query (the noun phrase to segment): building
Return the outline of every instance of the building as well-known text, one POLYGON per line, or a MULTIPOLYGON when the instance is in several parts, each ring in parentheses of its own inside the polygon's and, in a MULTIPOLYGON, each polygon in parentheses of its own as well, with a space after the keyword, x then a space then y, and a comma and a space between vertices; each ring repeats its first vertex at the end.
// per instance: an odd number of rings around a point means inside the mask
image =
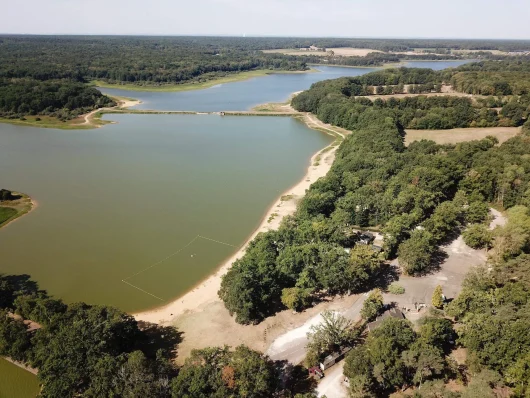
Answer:
POLYGON ((396 308, 392 308, 386 311, 374 321, 368 324, 367 327, 370 332, 374 330, 380 326, 385 319, 390 318, 403 319, 405 318, 404 314, 398 309, 396 308))
POLYGON ((341 350, 337 352, 335 352, 327 356, 320 364, 320 369, 323 371, 329 368, 344 358, 344 357, 351 349, 351 347, 346 347, 341 350))

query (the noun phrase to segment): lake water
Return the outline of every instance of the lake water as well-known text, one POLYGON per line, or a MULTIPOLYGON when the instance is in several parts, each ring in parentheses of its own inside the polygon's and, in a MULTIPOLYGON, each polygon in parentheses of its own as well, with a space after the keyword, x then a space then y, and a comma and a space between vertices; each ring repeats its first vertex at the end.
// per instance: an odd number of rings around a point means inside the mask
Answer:
MULTIPOLYGON (((357 76, 378 70, 377 68, 354 68, 319 66, 312 66, 320 72, 313 73, 291 74, 274 74, 233 83, 223 84, 202 90, 177 92, 146 92, 115 89, 99 89, 105 94, 136 98, 143 102, 132 109, 153 109, 166 111, 173 110, 206 112, 227 111, 242 111, 247 110, 257 105, 269 102, 282 102, 287 100, 292 93, 308 89, 314 82, 346 76, 357 76)), ((461 61, 435 61, 407 62, 404 66, 413 67, 431 68, 437 70, 458 66, 469 61, 463 60, 461 61)))
MULTIPOLYGON (((96 130, 72 131, 30 128, 0 124, 0 165, 3 187, 27 193, 38 202, 38 207, 29 215, 0 230, 1 273, 28 273, 52 294, 65 300, 114 305, 128 311, 136 311, 159 305, 180 295, 207 276, 242 244, 258 224, 262 216, 274 199, 303 176, 310 156, 330 142, 331 138, 307 128, 292 118, 173 115, 106 115, 119 123, 96 130)), ((356 76, 375 70, 367 68, 338 68, 317 66, 321 73, 274 75, 214 87, 206 90, 175 93, 153 93, 106 89, 102 92, 142 99, 141 109, 213 111, 225 110, 246 110, 261 103, 286 100, 292 92, 308 89, 313 82, 345 76, 356 76)), ((38 389, 36 377, 0 359, 0 397, 34 397, 38 389)), ((457 62, 419 62, 406 65, 439 69, 457 66, 457 62)))
POLYGON ((288 117, 222 117, 214 115, 107 115, 119 123, 96 130, 74 131, 36 129, 2 124, 0 128, 0 165, 3 187, 27 193, 38 202, 38 207, 29 215, 0 230, 1 272, 15 274, 28 273, 52 294, 66 300, 113 305, 128 311, 138 311, 161 304, 182 294, 208 275, 240 246, 255 228, 266 210, 278 196, 304 176, 311 155, 331 142, 332 137, 307 128, 303 123, 288 117), (199 235, 210 239, 199 238, 173 257, 132 278, 126 279, 183 248, 199 235), (149 295, 125 283, 123 279, 154 296, 149 295))
POLYGON ((39 387, 37 379, 34 375, 12 364, 1 358, 0 359, 0 398, 26 398, 35 397, 39 391, 39 387))

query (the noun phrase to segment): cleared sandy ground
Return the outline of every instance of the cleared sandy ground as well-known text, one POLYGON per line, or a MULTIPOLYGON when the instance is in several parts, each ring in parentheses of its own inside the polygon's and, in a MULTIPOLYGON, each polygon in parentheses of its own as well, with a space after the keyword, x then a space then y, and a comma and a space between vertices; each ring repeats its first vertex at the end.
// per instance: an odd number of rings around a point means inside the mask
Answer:
POLYGON ((287 55, 307 55, 324 56, 328 56, 330 51, 333 51, 335 56, 357 56, 364 57, 368 54, 374 52, 380 52, 382 51, 371 49, 351 48, 345 47, 343 48, 326 48, 326 51, 313 51, 305 50, 289 49, 285 49, 263 50, 264 53, 279 53, 287 55))
POLYGON ((439 144, 454 144, 462 142, 482 139, 488 136, 494 136, 502 143, 520 133, 521 129, 520 127, 492 127, 488 128, 461 128, 445 130, 416 130, 406 129, 405 144, 407 145, 414 141, 418 141, 423 139, 432 140, 439 144))

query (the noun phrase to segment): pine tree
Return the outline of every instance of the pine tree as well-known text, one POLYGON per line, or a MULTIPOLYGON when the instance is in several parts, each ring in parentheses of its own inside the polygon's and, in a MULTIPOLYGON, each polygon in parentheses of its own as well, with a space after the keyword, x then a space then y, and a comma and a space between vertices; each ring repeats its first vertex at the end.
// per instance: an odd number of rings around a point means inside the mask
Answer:
POLYGON ((443 301, 442 297, 443 293, 442 288, 439 284, 435 289, 433 293, 431 302, 434 307, 439 309, 443 307, 443 301))

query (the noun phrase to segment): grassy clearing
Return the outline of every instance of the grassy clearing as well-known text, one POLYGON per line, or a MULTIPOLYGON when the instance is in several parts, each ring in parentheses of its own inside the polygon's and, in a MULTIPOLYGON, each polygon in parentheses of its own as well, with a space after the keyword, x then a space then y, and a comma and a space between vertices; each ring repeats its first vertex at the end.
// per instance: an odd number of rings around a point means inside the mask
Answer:
POLYGON ((405 144, 408 145, 414 141, 418 141, 424 139, 434 141, 439 144, 454 144, 469 141, 482 139, 488 136, 494 136, 502 143, 520 133, 521 129, 520 127, 489 127, 485 128, 461 128, 445 130, 416 130, 406 129, 405 144))
POLYGON ((19 196, 17 199, 9 201, 4 201, 0 202, 0 228, 5 226, 16 219, 28 213, 32 209, 33 205, 30 197, 24 194, 13 192, 13 194, 19 196))
POLYGON ((326 48, 326 51, 313 51, 294 49, 281 49, 263 50, 264 53, 279 53, 287 55, 295 55, 299 56, 301 55, 320 56, 325 57, 329 56, 331 50, 333 51, 335 56, 345 56, 343 57, 356 56, 364 57, 372 52, 380 52, 382 51, 371 49, 366 49, 347 47, 341 48, 326 48))
POLYGON ((292 195, 288 194, 290 195, 285 195, 281 196, 280 200, 284 202, 289 201, 294 198, 294 195, 292 195))
POLYGON ((15 209, 10 207, 0 207, 0 225, 1 225, 15 216, 19 212, 15 209))
POLYGON ((317 72, 316 70, 312 69, 307 71, 293 71, 271 70, 257 70, 238 73, 215 79, 202 82, 198 82, 179 84, 156 85, 142 86, 131 84, 110 84, 106 82, 97 80, 91 82, 92 85, 103 88, 110 88, 134 91, 171 92, 175 92, 197 90, 209 88, 221 84, 229 83, 246 80, 256 77, 260 77, 272 74, 287 74, 306 73, 317 72))
POLYGON ((32 127, 49 128, 62 129, 87 129, 94 128, 94 126, 84 124, 84 118, 78 118, 67 121, 64 122, 56 118, 48 116, 40 115, 42 116, 36 115, 38 116, 25 116, 25 120, 18 119, 14 119, 0 118, 0 123, 7 123, 15 125, 25 126, 32 127))
POLYGON ((270 223, 280 214, 276 213, 272 213, 268 219, 267 222, 270 223))

